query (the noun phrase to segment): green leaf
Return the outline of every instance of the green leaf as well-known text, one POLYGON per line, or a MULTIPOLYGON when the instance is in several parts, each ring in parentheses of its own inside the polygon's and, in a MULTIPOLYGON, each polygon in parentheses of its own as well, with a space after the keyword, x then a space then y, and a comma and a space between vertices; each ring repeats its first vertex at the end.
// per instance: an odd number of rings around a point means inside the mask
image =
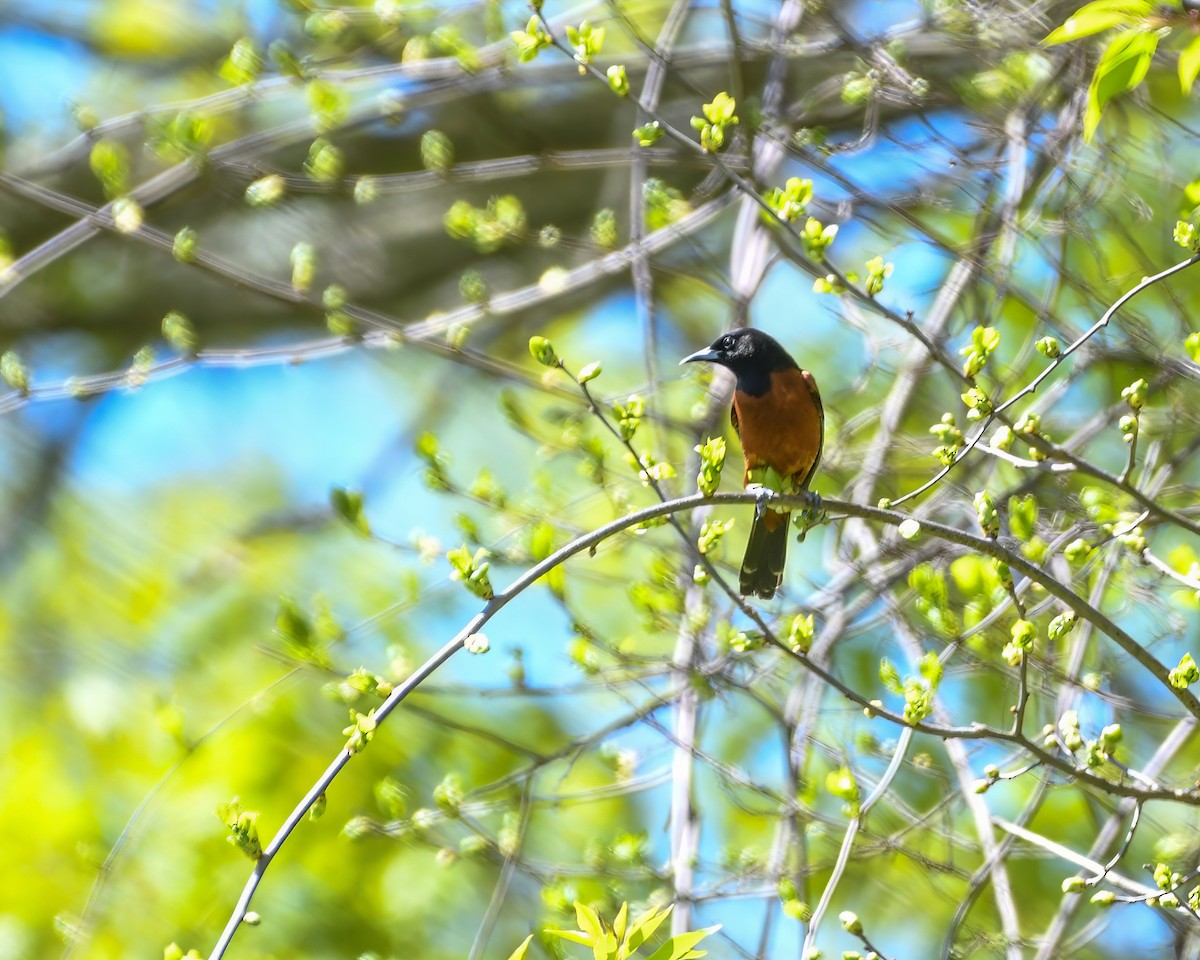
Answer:
POLYGON ((1098 63, 1088 90, 1088 102, 1084 120, 1085 139, 1091 139, 1099 123, 1101 115, 1107 103, 1119 94, 1130 91, 1140 84, 1147 74, 1159 40, 1158 33, 1139 30, 1127 30, 1114 37, 1107 46, 1098 63))
POLYGON ((331 490, 330 498, 332 506, 336 513, 353 528, 363 535, 370 535, 370 527, 363 511, 363 496, 361 492, 336 487, 331 490))
POLYGON ((930 651, 921 657, 918 667, 920 673, 930 685, 930 689, 936 689, 939 684, 944 672, 944 666, 937 653, 930 651))
POLYGON ((432 129, 425 132, 421 137, 420 146, 422 165, 428 170, 444 173, 450 170, 454 164, 455 153, 453 144, 449 137, 439 130, 432 129))
POLYGON ((127 148, 121 142, 105 139, 96 142, 92 148, 89 157, 91 169, 101 184, 107 197, 114 198, 126 192, 130 173, 130 160, 127 148))
POLYGON ((576 931, 547 928, 543 931, 546 935, 556 937, 587 946, 591 946, 592 942, 592 938, 588 935, 580 931, 576 931))
POLYGON ((623 960, 637 951, 644 942, 653 934, 672 911, 674 905, 669 905, 662 910, 652 909, 641 915, 633 921, 619 953, 619 959, 623 960))
POLYGON ((887 691, 897 694, 903 693, 903 686, 902 679, 895 665, 886 658, 880 660, 879 671, 879 676, 882 683, 887 691))
POLYGON ((523 960, 534 935, 530 934, 525 939, 510 955, 508 960, 523 960))
POLYGON ((1133 22, 1151 12, 1152 4, 1146 0, 1095 0, 1081 8, 1042 41, 1042 45, 1053 45, 1079 39, 1124 24, 1133 22))
POLYGON ((181 353, 191 355, 195 353, 198 341, 195 332, 186 316, 178 311, 170 311, 163 318, 161 325, 164 338, 175 349, 181 353))
POLYGON ((1185 49, 1180 54, 1178 64, 1178 71, 1182 90, 1185 94, 1190 92, 1196 78, 1200 73, 1200 35, 1196 35, 1185 49))
POLYGON ((246 189, 244 194, 246 203, 251 207, 270 206, 277 202, 284 196, 286 189, 286 183, 282 177, 276 174, 270 174, 252 182, 246 189))
POLYGON ((618 942, 624 941, 628 918, 628 902, 623 902, 613 922, 612 929, 614 935, 618 942))
POLYGON ((670 938, 657 950, 650 956, 649 960, 682 960, 692 954, 693 948, 703 939, 720 929, 720 924, 710 927, 704 928, 679 934, 670 938))
POLYGON ((19 355, 14 350, 9 350, 0 355, 0 378, 9 386, 22 395, 28 394, 30 387, 30 378, 29 371, 19 355))
POLYGON ((576 900, 574 905, 579 927, 585 932, 590 935, 592 944, 602 941, 604 933, 603 925, 597 912, 586 904, 576 900))

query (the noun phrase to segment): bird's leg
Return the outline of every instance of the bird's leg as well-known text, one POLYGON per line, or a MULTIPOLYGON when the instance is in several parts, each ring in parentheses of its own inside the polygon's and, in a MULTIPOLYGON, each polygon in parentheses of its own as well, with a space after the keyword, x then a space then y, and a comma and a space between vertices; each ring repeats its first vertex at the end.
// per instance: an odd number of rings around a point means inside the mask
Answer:
POLYGON ((765 514, 769 506, 770 501, 777 495, 775 491, 761 483, 749 483, 745 489, 749 492, 753 492, 755 496, 755 510, 756 518, 761 519, 765 514))
POLYGON ((794 522, 798 530, 797 537, 798 541, 803 542, 809 529, 820 522, 824 515, 824 511, 822 499, 819 494, 814 491, 804 491, 807 501, 803 509, 795 512, 794 522))
POLYGON ((780 492, 786 489, 783 479, 775 469, 769 466, 758 466, 747 471, 746 478, 746 489, 755 493, 756 499, 756 517, 761 518, 770 507, 771 500, 778 496, 780 492))

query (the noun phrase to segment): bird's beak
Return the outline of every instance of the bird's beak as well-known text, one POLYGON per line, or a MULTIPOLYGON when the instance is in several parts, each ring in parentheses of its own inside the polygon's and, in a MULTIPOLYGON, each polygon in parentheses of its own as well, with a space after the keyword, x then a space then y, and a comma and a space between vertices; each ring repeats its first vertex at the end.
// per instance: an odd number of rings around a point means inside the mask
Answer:
POLYGON ((706 348, 684 357, 680 362, 680 366, 689 362, 700 361, 717 362, 719 358, 717 352, 709 348, 706 348))

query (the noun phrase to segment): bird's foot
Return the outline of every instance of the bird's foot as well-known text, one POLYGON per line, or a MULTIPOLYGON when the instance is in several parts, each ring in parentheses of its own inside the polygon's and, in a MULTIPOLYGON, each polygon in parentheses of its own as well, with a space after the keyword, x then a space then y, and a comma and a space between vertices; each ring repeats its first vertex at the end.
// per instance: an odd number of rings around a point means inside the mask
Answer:
POLYGON ((769 507, 771 500, 777 496, 776 492, 763 484, 757 483, 752 483, 746 487, 748 492, 753 492, 755 496, 755 506, 756 518, 761 519, 765 514, 769 507))
POLYGON ((797 529, 797 541, 803 542, 808 531, 811 527, 821 523, 825 516, 822 499, 819 494, 814 491, 806 491, 806 503, 803 509, 794 512, 794 523, 797 529))

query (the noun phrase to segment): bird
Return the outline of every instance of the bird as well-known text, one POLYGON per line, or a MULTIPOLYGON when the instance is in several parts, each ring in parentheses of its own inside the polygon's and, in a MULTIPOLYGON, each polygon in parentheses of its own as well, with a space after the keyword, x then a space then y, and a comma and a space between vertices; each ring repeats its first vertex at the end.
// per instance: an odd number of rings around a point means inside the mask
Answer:
POLYGON ((764 492, 756 510, 740 571, 740 594, 770 600, 781 585, 786 558, 790 513, 766 508, 769 495, 764 480, 785 487, 780 493, 806 492, 820 462, 824 438, 824 413, 819 390, 811 373, 801 368, 783 346, 771 336, 755 328, 738 328, 721 335, 709 346, 682 359, 679 364, 702 361, 728 368, 736 379, 730 419, 742 445, 744 460, 743 486, 764 492))

